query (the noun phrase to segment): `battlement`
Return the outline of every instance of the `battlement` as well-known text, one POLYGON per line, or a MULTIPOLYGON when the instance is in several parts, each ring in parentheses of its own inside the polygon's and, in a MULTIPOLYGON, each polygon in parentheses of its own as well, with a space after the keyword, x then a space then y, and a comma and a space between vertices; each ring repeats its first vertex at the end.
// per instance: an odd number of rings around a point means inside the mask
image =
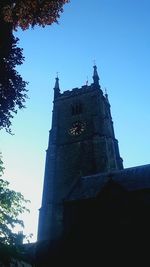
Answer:
POLYGON ((98 90, 101 88, 96 86, 96 88, 93 83, 90 85, 84 85, 79 88, 78 87, 74 88, 71 90, 67 90, 59 94, 59 97, 58 95, 57 100, 60 99, 65 98, 63 97, 67 98, 65 97, 71 97, 76 95, 83 94, 89 92, 94 91, 98 89, 98 90))

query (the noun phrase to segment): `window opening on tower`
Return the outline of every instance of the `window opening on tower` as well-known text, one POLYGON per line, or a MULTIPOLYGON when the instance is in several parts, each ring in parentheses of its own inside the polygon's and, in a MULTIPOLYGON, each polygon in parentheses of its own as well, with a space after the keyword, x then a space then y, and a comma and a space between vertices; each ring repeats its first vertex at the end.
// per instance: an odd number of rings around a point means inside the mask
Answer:
POLYGON ((72 104, 71 106, 71 110, 72 116, 80 114, 83 112, 83 107, 81 103, 75 103, 77 104, 72 104))

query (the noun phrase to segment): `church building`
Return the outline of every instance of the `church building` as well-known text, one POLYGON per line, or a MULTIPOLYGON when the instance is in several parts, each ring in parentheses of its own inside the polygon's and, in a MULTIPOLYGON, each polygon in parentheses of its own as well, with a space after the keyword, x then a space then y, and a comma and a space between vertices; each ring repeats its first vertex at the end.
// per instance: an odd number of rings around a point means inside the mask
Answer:
POLYGON ((96 266, 97 261, 101 267, 104 259, 106 264, 110 257, 113 263, 119 263, 119 259, 122 258, 128 263, 129 258, 137 259, 142 251, 142 244, 149 240, 150 234, 150 165, 141 166, 123 169, 123 161, 119 152, 118 141, 115 136, 108 97, 107 93, 104 94, 101 88, 97 69, 94 65, 93 76, 93 83, 84 85, 80 88, 75 88, 61 93, 59 83, 59 79, 57 76, 54 88, 54 96, 52 118, 52 124, 49 136, 48 148, 46 152, 46 159, 42 203, 39 214, 39 219, 36 266, 49 266, 54 261, 56 267, 59 260, 69 266, 78 265, 84 265, 91 262, 90 266, 96 266), (133 247, 137 253, 134 254, 133 247))

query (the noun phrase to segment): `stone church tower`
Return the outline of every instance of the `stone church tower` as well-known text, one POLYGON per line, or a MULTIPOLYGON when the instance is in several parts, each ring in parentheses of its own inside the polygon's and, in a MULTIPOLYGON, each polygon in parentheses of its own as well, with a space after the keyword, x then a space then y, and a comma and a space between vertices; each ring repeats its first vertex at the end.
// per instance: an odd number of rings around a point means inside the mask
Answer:
POLYGON ((52 122, 52 126, 50 132, 49 141, 46 158, 45 172, 42 205, 40 209, 39 220, 38 241, 51 240, 58 240, 64 232, 63 220, 63 202, 68 195, 73 189, 77 182, 84 176, 91 176, 100 173, 105 173, 111 171, 123 170, 122 160, 119 153, 118 142, 115 136, 108 98, 107 94, 104 95, 99 84, 99 77, 96 66, 94 66, 93 81, 92 85, 85 85, 80 88, 75 88, 70 91, 60 92, 58 76, 56 79, 54 90, 54 101, 52 122))

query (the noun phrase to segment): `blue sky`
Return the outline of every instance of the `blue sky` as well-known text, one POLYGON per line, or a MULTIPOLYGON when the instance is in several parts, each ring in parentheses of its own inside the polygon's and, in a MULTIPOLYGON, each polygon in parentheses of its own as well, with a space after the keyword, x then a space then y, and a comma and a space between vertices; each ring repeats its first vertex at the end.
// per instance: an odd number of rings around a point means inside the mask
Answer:
POLYGON ((88 76, 89 83, 92 83, 93 65, 95 59, 98 69, 102 89, 106 87, 108 92, 110 102, 116 137, 119 141, 120 153, 124 161, 124 167, 131 167, 150 163, 150 69, 150 0, 73 0, 68 4, 64 6, 64 13, 61 15, 58 26, 57 24, 43 28, 36 27, 23 32, 20 30, 14 34, 20 38, 19 46, 24 49, 25 62, 18 70, 26 81, 29 81, 28 90, 29 98, 26 103, 26 109, 19 111, 12 122, 13 137, 2 130, 0 137, 0 151, 2 151, 5 168, 5 178, 10 181, 12 188, 23 193, 26 198, 31 200, 30 213, 23 217, 26 225, 25 233, 33 232, 36 241, 37 226, 38 222, 38 209, 40 208, 44 173, 45 159, 45 151, 47 148, 49 130, 51 126, 51 116, 53 96, 53 90, 56 74, 58 71, 60 80, 60 86, 62 91, 85 85, 88 76))

